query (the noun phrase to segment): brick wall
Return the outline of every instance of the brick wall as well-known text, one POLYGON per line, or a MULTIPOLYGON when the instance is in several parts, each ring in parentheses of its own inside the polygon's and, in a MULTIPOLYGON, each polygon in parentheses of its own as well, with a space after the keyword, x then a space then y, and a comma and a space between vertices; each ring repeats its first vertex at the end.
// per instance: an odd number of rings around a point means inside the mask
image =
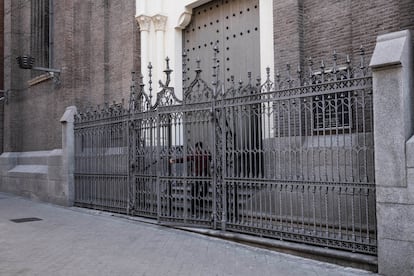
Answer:
POLYGON ((300 63, 303 58, 303 32, 302 27, 303 23, 303 11, 302 13, 303 5, 302 0, 276 0, 274 3, 274 37, 275 59, 275 71, 285 70, 287 63, 294 64, 300 63))
POLYGON ((284 69, 286 63, 306 65, 308 57, 313 57, 316 66, 323 59, 330 59, 334 50, 340 53, 353 55, 353 59, 358 59, 358 50, 361 45, 365 48, 368 62, 373 51, 376 39, 378 35, 405 29, 414 29, 414 1, 410 0, 393 1, 385 0, 369 0, 365 1, 349 0, 323 0, 319 1, 307 0, 274 0, 274 25, 275 47, 275 66, 284 69))
POLYGON ((30 0, 15 1, 11 0, 5 0, 5 19, 6 46, 5 73, 5 89, 12 88, 12 93, 9 104, 5 106, 5 151, 27 151, 52 149, 61 147, 61 128, 59 120, 67 106, 75 105, 79 108, 115 101, 128 100, 130 83, 130 71, 139 69, 137 47, 136 43, 138 32, 135 20, 135 0, 121 1, 97 0, 70 0, 54 1, 54 67, 62 70, 60 88, 54 88, 52 81, 45 81, 29 87, 27 82, 30 78, 30 72, 18 68, 15 60, 16 56, 29 53, 30 47, 30 0))
MULTIPOLYGON (((0 0, 0 90, 4 90, 4 0, 0 0)), ((4 101, 0 101, 0 153, 4 152, 3 151, 3 140, 4 122, 3 124, 4 118, 4 101)))

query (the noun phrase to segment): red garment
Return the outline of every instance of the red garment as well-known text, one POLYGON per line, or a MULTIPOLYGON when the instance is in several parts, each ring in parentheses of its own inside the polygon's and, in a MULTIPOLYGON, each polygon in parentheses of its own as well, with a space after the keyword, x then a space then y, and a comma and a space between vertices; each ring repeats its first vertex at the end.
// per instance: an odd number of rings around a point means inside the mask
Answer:
MULTIPOLYGON (((188 163, 190 163, 190 170, 187 175, 194 176, 209 176, 210 174, 210 164, 211 156, 206 152, 197 152, 193 155, 190 155, 186 158, 188 163)), ((178 163, 182 163, 184 162, 184 158, 176 158, 178 159, 173 159, 174 162, 178 163)))

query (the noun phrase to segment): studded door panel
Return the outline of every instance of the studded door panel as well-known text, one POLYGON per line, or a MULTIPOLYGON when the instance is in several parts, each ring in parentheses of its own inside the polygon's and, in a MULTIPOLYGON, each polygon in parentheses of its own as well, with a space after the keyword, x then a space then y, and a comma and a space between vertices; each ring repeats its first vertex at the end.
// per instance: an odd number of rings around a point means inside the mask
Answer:
POLYGON ((247 72, 252 72, 253 77, 258 76, 260 72, 259 17, 259 0, 214 0, 193 10, 192 20, 184 31, 183 39, 183 43, 185 54, 183 61, 183 75, 184 87, 188 85, 195 75, 194 70, 197 65, 196 61, 200 58, 200 66, 203 71, 202 78, 211 82, 212 78, 212 67, 213 47, 217 44, 219 48, 219 54, 220 70, 219 75, 221 80, 228 83, 233 75, 237 83, 240 79, 246 82, 247 76, 247 72))

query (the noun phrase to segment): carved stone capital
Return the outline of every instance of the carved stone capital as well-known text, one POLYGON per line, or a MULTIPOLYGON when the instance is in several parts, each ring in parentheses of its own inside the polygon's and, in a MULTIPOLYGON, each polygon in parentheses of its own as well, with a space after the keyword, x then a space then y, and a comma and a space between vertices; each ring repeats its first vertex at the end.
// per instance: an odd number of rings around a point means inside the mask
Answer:
POLYGON ((190 22, 191 21, 192 13, 191 11, 185 10, 180 16, 178 20, 178 24, 176 28, 183 29, 185 29, 190 22))
POLYGON ((150 30, 151 18, 150 16, 144 15, 138 15, 140 16, 136 16, 136 20, 140 27, 140 31, 148 31, 150 30))
POLYGON ((166 28, 167 16, 161 15, 162 14, 157 14, 153 16, 152 15, 152 20, 154 24, 155 31, 165 31, 166 28))

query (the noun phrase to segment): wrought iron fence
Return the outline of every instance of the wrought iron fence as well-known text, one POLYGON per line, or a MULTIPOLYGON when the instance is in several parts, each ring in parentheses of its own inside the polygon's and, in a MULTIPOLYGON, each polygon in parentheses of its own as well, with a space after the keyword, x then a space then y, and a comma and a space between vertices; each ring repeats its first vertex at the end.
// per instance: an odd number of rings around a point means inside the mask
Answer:
POLYGON ((323 63, 315 70, 311 60, 305 74, 300 67, 294 77, 289 65, 283 78, 278 72, 272 82, 269 71, 263 84, 260 79, 253 80, 249 73, 246 82, 235 83, 234 78, 224 85, 218 78, 219 65, 216 53, 213 60, 214 83, 210 85, 203 80, 199 61, 194 81, 184 90, 182 100, 177 97, 173 88, 169 86, 171 72, 167 63, 165 83, 160 82, 162 89, 153 98, 151 83, 146 94, 144 84, 132 84, 128 109, 120 105, 107 106, 97 110, 79 114, 75 123, 76 159, 75 179, 76 205, 155 218, 160 222, 208 227, 371 254, 376 254, 376 240, 372 86, 371 76, 364 64, 364 54, 361 50, 361 63, 355 67, 351 66, 350 58, 345 56, 342 67, 338 65, 338 55, 334 53, 331 67, 323 63))

